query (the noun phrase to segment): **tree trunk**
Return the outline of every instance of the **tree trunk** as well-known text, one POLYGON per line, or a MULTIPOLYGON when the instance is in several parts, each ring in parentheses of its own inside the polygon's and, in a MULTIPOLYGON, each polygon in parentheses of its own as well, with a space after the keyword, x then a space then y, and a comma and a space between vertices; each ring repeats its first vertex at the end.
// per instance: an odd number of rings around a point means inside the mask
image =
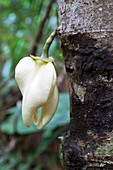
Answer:
POLYGON ((69 89, 70 99, 70 124, 69 135, 66 136, 62 144, 61 153, 63 160, 64 169, 69 170, 76 170, 89 169, 93 170, 100 169, 107 169, 113 170, 113 102, 113 0, 57 0, 59 19, 59 23, 60 25, 57 31, 59 38, 61 41, 67 75, 69 89))

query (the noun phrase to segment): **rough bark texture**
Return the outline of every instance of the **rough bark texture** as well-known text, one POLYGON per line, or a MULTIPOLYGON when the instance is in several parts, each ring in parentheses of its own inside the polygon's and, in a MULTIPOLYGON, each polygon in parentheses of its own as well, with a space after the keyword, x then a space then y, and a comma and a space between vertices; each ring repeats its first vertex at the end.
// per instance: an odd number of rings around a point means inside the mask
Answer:
POLYGON ((68 83, 69 87, 70 99, 70 134, 66 137, 62 144, 61 154, 63 159, 63 164, 65 169, 70 170, 95 169, 109 169, 113 170, 113 102, 113 0, 57 0, 59 17, 59 27, 57 31, 60 40, 61 40, 67 74, 68 83))

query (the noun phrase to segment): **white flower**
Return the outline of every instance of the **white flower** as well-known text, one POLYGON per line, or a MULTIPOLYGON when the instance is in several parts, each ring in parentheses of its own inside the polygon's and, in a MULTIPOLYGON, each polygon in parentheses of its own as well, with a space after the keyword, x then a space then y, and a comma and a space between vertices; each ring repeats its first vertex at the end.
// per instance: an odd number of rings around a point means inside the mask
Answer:
POLYGON ((58 103, 58 88, 56 83, 57 77, 56 71, 54 63, 54 59, 51 57, 48 59, 42 59, 39 57, 35 57, 31 56, 33 57, 26 57, 20 60, 20 61, 17 65, 15 71, 15 78, 19 87, 20 90, 23 96, 22 107, 22 114, 23 120, 26 126, 30 128, 31 123, 33 122, 37 125, 39 129, 44 127, 52 118, 53 117, 57 107, 58 103), (38 119, 38 110, 41 106, 42 110, 42 111, 40 119, 38 119))

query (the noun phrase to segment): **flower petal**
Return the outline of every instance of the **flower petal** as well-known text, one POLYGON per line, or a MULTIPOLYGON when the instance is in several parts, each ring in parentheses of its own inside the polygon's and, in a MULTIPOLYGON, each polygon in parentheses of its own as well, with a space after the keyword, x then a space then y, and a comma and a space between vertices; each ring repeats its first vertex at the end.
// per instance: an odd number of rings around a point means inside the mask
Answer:
POLYGON ((35 116, 36 116, 37 112, 37 108, 35 106, 34 109, 32 105, 27 106, 29 105, 26 104, 29 104, 25 101, 27 100, 23 97, 22 106, 22 116, 24 124, 28 127, 30 127, 31 123, 33 122, 37 123, 38 121, 35 116))
POLYGON ((42 107, 47 101, 50 93, 53 80, 54 72, 54 67, 52 63, 50 61, 49 63, 41 65, 39 69, 35 68, 35 72, 33 77, 30 83, 29 88, 28 87, 23 96, 22 112, 23 120, 26 126, 29 127, 32 122, 33 115, 36 114, 37 111, 39 107, 42 107))
POLYGON ((58 93, 58 89, 57 85, 56 85, 52 93, 51 93, 47 102, 46 105, 45 104, 42 108, 42 112, 40 120, 38 124, 38 128, 41 129, 42 128, 51 120, 55 113, 57 108, 59 96, 58 93))
POLYGON ((20 90, 23 96, 23 94, 25 90, 27 84, 27 86, 29 85, 29 81, 30 81, 33 75, 33 72, 36 66, 36 65, 32 58, 28 57, 24 57, 24 58, 20 60, 15 69, 15 78, 19 87, 20 90))
POLYGON ((37 109, 36 112, 35 111, 32 118, 32 122, 36 125, 38 124, 38 120, 37 113, 37 109))

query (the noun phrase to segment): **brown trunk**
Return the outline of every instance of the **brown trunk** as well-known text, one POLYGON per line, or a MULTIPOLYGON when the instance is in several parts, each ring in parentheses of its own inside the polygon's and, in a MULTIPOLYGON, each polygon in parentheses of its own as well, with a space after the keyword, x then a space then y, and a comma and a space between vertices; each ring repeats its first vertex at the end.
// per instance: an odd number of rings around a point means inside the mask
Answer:
POLYGON ((63 0, 57 0, 59 17, 59 21, 60 25, 57 31, 60 40, 61 40, 67 74, 68 83, 69 87, 70 99, 70 134, 65 139, 62 145, 62 150, 61 150, 64 163, 64 168, 68 170, 81 170, 84 168, 93 170, 94 169, 113 169, 113 103, 113 0, 69 0, 71 1, 63 0))

